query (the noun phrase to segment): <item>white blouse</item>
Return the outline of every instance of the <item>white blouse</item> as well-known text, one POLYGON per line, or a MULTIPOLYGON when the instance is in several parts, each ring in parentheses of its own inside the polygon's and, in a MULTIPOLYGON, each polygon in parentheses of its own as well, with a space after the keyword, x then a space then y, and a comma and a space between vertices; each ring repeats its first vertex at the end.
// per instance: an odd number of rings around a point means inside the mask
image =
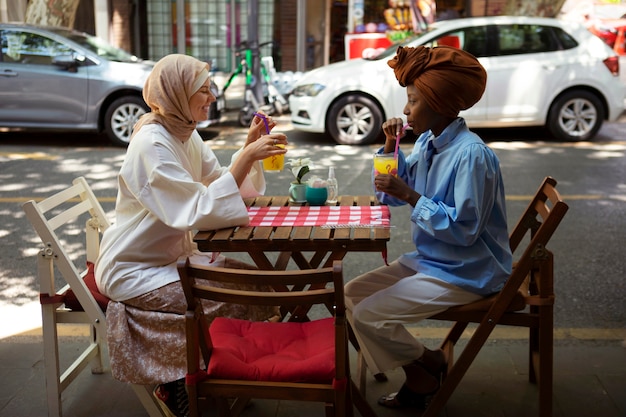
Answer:
MULTIPOLYGON (((227 167, 221 167, 215 155, 208 145, 204 143, 197 131, 184 143, 174 138, 159 123, 142 126, 132 139, 118 177, 118 190, 114 224, 105 231, 102 239, 100 254, 95 268, 96 280, 99 290, 113 300, 122 301, 147 293, 179 279, 176 267, 177 260, 182 256, 194 256, 194 262, 210 263, 211 254, 200 254, 191 240, 193 229, 214 229, 247 224, 249 219, 243 198, 261 195, 265 192, 265 181, 260 163, 256 162, 240 189, 227 167)), ((231 163, 238 155, 241 150, 233 155, 231 163)))

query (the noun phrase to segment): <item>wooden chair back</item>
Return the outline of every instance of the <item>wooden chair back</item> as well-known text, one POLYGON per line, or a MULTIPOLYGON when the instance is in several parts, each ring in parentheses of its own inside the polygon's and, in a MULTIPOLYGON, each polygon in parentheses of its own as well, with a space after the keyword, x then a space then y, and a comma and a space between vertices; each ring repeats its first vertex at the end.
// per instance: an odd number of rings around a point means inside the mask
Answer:
MULTIPOLYGON (((202 410, 214 406, 216 401, 220 415, 238 415, 250 398, 320 402, 326 404, 327 415, 352 416, 352 384, 350 376, 341 261, 335 261, 332 267, 308 270, 282 271, 245 270, 198 266, 193 265, 187 260, 179 263, 179 273, 188 304, 186 320, 188 368, 187 385, 191 416, 201 415, 202 410), (321 305, 334 316, 334 333, 335 377, 325 382, 266 380, 251 377, 240 380, 215 378, 206 371, 215 359, 214 350, 216 339, 211 335, 209 323, 202 309, 202 300, 208 300, 246 305, 285 306, 290 312, 300 306, 321 305), (261 292, 249 290, 225 288, 231 284, 252 285, 259 283, 271 285, 275 292, 261 292), (207 364, 207 368, 200 367, 201 359, 207 364), (229 405, 228 398, 239 399, 229 405)), ((292 322, 284 321, 271 324, 274 326, 302 326, 308 323, 292 322)), ((262 337, 272 338, 273 334, 266 334, 262 337)), ((260 345, 265 342, 256 340, 260 345)))
MULTIPOLYGON (((31 200, 22 205, 26 215, 44 246, 39 252, 37 259, 41 306, 46 390, 49 417, 62 417, 61 394, 76 377, 90 364, 92 373, 104 373, 103 358, 106 340, 106 318, 104 309, 108 300, 97 291, 91 265, 95 263, 99 253, 101 233, 108 228, 110 224, 99 202, 84 178, 80 177, 73 180, 73 185, 39 202, 31 200), (60 340, 58 333, 58 324, 84 324, 90 327, 89 343, 62 373, 60 362, 60 340), (77 236, 77 229, 84 238, 85 246, 76 247, 73 242, 70 250, 69 236, 77 236), (81 256, 70 256, 76 253, 83 254, 86 263, 79 267, 76 263, 81 256)), ((147 387, 133 386, 135 392, 151 417, 162 416, 153 400, 147 387)))

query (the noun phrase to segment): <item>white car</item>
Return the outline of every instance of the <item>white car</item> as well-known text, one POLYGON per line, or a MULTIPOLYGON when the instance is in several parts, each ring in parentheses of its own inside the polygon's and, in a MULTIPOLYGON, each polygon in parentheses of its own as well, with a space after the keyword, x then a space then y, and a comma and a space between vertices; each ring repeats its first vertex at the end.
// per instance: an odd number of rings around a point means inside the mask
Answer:
MULTIPOLYGON (((624 110, 625 87, 619 79, 619 58, 604 42, 578 23, 546 18, 500 16, 448 20, 435 23, 424 33, 403 43, 404 47, 449 45, 459 47, 475 55, 488 72, 486 91, 480 101, 471 108, 461 113, 471 128, 486 128, 526 126, 546 126, 555 138, 567 141, 580 141, 592 139, 605 120, 615 121, 624 110)), ((295 129, 311 132, 328 133, 340 144, 369 144, 381 137, 381 126, 385 119, 401 116, 406 102, 406 92, 398 83, 392 70, 387 63, 395 54, 398 45, 394 45, 373 59, 361 59, 339 62, 310 71, 297 82, 290 97, 291 121, 295 129)))

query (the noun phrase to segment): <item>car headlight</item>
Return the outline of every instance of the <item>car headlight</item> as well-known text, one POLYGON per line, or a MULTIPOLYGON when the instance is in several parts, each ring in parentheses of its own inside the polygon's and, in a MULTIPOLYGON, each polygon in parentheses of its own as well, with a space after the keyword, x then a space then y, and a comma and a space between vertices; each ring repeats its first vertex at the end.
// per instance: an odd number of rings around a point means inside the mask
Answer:
POLYGON ((320 84, 314 83, 316 84, 310 84, 298 86, 293 89, 292 95, 301 97, 304 96, 308 96, 313 97, 319 94, 326 86, 320 84))

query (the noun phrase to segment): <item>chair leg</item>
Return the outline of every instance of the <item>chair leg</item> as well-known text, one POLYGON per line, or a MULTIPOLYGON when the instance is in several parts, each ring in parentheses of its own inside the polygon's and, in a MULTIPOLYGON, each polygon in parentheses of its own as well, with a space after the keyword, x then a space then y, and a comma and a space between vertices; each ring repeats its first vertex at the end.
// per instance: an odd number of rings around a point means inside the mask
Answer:
POLYGON ((218 412, 218 416, 222 417, 223 416, 231 416, 231 408, 229 403, 227 399, 222 397, 218 397, 217 399, 216 397, 216 404, 218 412))
POLYGON ((91 366, 91 370, 92 374, 100 374, 104 373, 103 355, 105 344, 103 337, 107 337, 100 334, 95 326, 90 325, 90 333, 91 343, 96 344, 98 347, 96 355, 92 361, 91 366))
POLYGON ((445 339, 441 342, 440 348, 443 352, 448 362, 447 365, 447 373, 451 370, 454 365, 455 358, 454 357, 454 348, 456 344, 460 338, 467 327, 469 323, 465 322, 456 322, 450 330, 447 335, 445 339))
POLYGON ((59 352, 57 328, 55 316, 56 305, 52 304, 42 304, 42 328, 44 352, 44 363, 48 413, 48 417, 62 417, 61 391, 62 393, 59 359, 59 352))
POLYGON ((332 403, 325 403, 324 406, 325 413, 325 417, 336 417, 336 409, 332 403))
POLYGON ((358 386, 361 393, 365 396, 366 394, 366 382, 367 366, 363 354, 359 350, 357 353, 357 361, 356 372, 355 377, 358 382, 358 386))
POLYGON ((531 329, 537 333, 538 341, 538 349, 535 355, 535 375, 537 379, 539 391, 539 405, 540 417, 551 417, 553 410, 552 406, 553 388, 553 307, 551 305, 540 307, 540 312, 539 329, 531 329))
POLYGON ((160 409, 156 403, 152 394, 153 387, 146 385, 132 384, 133 390, 150 417, 164 417, 160 409))
MULTIPOLYGON (((347 309, 348 335, 349 341, 353 346, 357 353, 357 361, 356 363, 357 367, 355 376, 359 389, 364 397, 366 393, 367 363, 360 347, 357 337, 352 328, 351 319, 351 312, 347 309)), ((373 375, 376 381, 381 382, 386 382, 388 379, 385 373, 380 372, 373 375)))
POLYGON ((351 381, 351 390, 352 401, 355 407, 358 411, 362 417, 378 417, 374 411, 369 404, 365 398, 365 394, 359 390, 353 381, 351 381))
POLYGON ((234 399, 231 405, 230 406, 229 413, 230 411, 230 416, 235 417, 236 417, 240 416, 242 412, 243 412, 250 402, 252 398, 246 397, 239 397, 235 399, 234 399))
MULTIPOLYGON (((348 411, 347 403, 348 405, 347 399, 347 395, 340 393, 335 394, 335 400, 334 404, 327 404, 326 406, 327 414, 330 410, 335 417, 350 417, 352 414, 348 411)), ((346 394, 347 394, 349 388, 346 388, 346 394)))
MULTIPOLYGON (((449 369, 447 376, 443 383, 422 415, 422 417, 436 417, 445 405, 462 379, 491 333, 495 324, 489 325, 484 325, 479 326, 462 351, 459 357, 449 369)), ((448 343, 459 339, 467 324, 458 322, 457 321, 444 341, 444 346, 448 343)))

